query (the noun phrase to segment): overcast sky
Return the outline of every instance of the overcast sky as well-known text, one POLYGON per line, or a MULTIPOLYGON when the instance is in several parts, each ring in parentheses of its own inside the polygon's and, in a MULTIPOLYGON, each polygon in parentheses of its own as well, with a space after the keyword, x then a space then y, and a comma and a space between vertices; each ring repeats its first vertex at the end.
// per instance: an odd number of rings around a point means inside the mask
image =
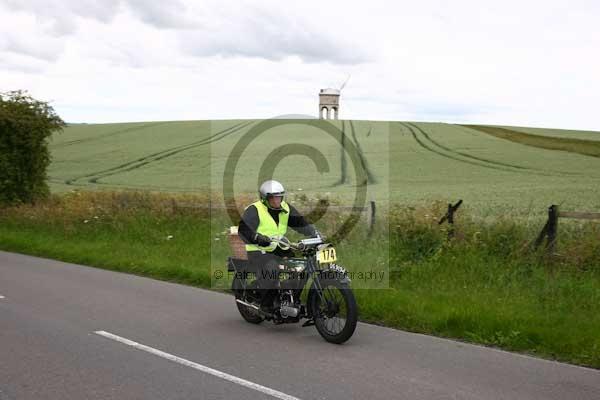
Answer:
POLYGON ((351 78, 342 92, 340 118, 348 119, 445 121, 600 130, 600 2, 593 0, 545 1, 378 1, 255 1, 45 0, 0 0, 0 91, 24 89, 42 100, 50 101, 59 114, 68 122, 99 122, 249 118, 268 118, 284 114, 317 114, 319 88, 339 87, 349 74, 351 78))

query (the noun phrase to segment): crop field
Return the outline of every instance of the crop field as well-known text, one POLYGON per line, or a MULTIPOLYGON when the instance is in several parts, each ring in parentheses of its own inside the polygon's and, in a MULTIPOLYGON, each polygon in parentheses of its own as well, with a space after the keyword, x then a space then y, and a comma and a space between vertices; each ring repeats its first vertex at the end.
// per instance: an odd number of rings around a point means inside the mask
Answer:
POLYGON ((600 141, 600 132, 592 131, 578 131, 574 130, 554 129, 537 128, 523 127, 501 126, 501 127, 509 129, 520 132, 543 136, 552 137, 565 138, 578 139, 600 141))
MULTIPOLYGON (((595 211, 600 210, 600 158, 571 150, 562 151, 527 145, 497 137, 472 127, 437 123, 351 121, 277 120, 277 126, 267 129, 255 138, 249 140, 247 134, 262 123, 258 120, 220 120, 212 121, 149 122, 116 124, 72 125, 54 136, 50 145, 53 161, 49 170, 51 189, 56 192, 78 189, 94 190, 127 188, 177 192, 222 192, 224 178, 230 177, 236 194, 255 193, 258 182, 269 174, 284 183, 292 196, 304 195, 310 198, 332 197, 351 202, 358 188, 355 170, 365 171, 368 198, 380 203, 419 204, 435 200, 452 201, 463 199, 465 206, 480 215, 542 215, 549 204, 560 204, 563 209, 595 211), (326 125, 335 126, 328 134, 326 125), (234 169, 232 160, 238 158, 234 169)), ((594 150, 600 133, 504 127, 549 138, 562 137, 585 139, 577 144, 594 150)))

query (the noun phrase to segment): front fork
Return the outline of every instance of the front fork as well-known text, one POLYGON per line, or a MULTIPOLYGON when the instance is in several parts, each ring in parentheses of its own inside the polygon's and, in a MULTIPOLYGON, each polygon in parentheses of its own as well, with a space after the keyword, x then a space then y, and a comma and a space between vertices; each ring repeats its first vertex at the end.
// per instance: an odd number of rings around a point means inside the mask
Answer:
MULTIPOLYGON (((315 296, 317 296, 320 301, 319 304, 329 306, 324 294, 324 290, 328 291, 331 289, 323 289, 321 282, 320 274, 317 273, 316 264, 316 260, 317 259, 313 258, 309 266, 313 277, 313 282, 309 291, 309 295, 307 299, 307 306, 309 317, 315 318, 314 317, 313 313, 317 310, 313 310, 312 307, 315 303, 315 296)), ((346 274, 343 268, 338 267, 332 271, 331 271, 331 266, 324 269, 336 274, 333 279, 339 279, 343 283, 350 284, 350 278, 346 274), (343 271, 343 275, 339 275, 339 270, 343 271)), ((330 294, 332 299, 333 297, 332 292, 330 294)))
POLYGON ((307 302, 306 306, 307 310, 307 317, 310 319, 314 319, 315 315, 314 314, 315 310, 312 309, 314 302, 315 304, 314 296, 318 296, 321 304, 325 304, 325 299, 323 293, 323 288, 321 284, 320 279, 316 266, 317 266, 316 255, 310 258, 308 267, 312 280, 311 288, 309 290, 309 294, 307 298, 307 302))

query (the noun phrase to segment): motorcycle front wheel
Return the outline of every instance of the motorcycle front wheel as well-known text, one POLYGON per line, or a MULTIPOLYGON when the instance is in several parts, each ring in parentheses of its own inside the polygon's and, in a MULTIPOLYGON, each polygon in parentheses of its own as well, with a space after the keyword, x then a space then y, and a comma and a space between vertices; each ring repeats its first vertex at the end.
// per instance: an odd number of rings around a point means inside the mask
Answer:
POLYGON ((354 295, 351 288, 348 285, 337 280, 320 280, 322 289, 323 301, 319 295, 316 288, 310 289, 313 293, 309 296, 310 300, 310 305, 315 325, 319 333, 326 341, 337 344, 345 343, 353 334, 356 328, 358 316, 358 309, 354 295))

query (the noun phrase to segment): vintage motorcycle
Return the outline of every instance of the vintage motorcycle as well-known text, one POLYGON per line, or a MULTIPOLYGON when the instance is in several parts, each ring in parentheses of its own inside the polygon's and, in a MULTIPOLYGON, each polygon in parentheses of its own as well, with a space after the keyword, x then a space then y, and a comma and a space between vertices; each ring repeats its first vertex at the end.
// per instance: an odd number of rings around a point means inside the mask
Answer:
POLYGON ((304 327, 315 325, 320 335, 328 342, 340 344, 348 340, 353 334, 357 325, 358 311, 354 295, 350 286, 350 280, 345 269, 337 264, 337 256, 335 248, 320 237, 307 239, 294 243, 283 237, 271 237, 271 240, 284 250, 292 249, 296 256, 299 252, 303 257, 283 258, 279 267, 280 287, 278 291, 278 307, 271 313, 261 310, 259 289, 255 278, 258 271, 254 270, 248 261, 231 257, 228 258, 228 271, 233 273, 232 288, 240 314, 247 322, 258 324, 266 320, 270 320, 277 324, 286 323, 296 323, 305 318, 304 327), (305 288, 305 300, 300 299, 305 288))

